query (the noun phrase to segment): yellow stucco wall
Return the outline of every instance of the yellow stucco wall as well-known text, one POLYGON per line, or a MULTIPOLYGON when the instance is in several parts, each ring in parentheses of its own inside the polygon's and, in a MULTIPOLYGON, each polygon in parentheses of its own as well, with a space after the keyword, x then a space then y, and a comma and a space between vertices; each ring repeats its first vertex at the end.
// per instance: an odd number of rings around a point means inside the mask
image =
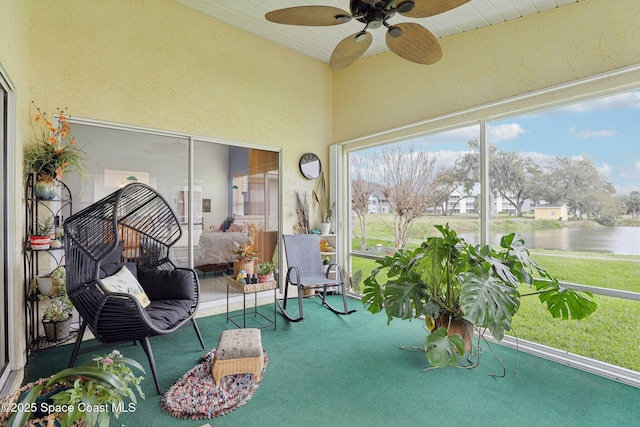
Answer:
MULTIPOLYGON (((283 180, 285 189, 309 187, 310 183, 302 178, 297 169, 298 158, 306 151, 317 152, 326 163, 331 139, 332 77, 327 65, 228 26, 166 0, 111 0, 107 1, 61 0, 31 0, 31 26, 34 39, 31 48, 31 99, 48 102, 50 107, 67 106, 71 115, 88 118, 143 126, 279 148, 283 149, 283 180)), ((285 228, 290 231, 294 220, 293 197, 287 192, 284 196, 285 228)))
POLYGON ((443 57, 438 63, 428 66, 415 64, 389 53, 362 59, 344 71, 334 73, 334 142, 341 142, 362 138, 373 143, 455 124, 461 121, 508 113, 537 104, 544 105, 560 98, 579 97, 585 93, 628 84, 638 84, 640 73, 586 87, 554 92, 523 102, 497 106, 483 111, 473 112, 454 119, 370 137, 375 134, 506 99, 640 63, 640 0, 587 0, 569 6, 442 39, 443 57))

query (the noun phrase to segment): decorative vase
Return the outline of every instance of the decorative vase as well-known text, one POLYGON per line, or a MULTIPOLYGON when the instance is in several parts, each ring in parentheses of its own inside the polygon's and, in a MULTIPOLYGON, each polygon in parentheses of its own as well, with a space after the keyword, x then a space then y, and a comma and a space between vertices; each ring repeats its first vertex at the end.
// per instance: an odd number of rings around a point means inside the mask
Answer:
POLYGON ((321 223, 320 224, 321 235, 326 235, 330 233, 331 227, 331 223, 329 222, 323 222, 321 223))
POLYGON ((40 200, 53 200, 56 196, 56 190, 57 184, 55 180, 50 176, 46 175, 47 176, 37 179, 34 185, 34 193, 36 198, 40 200))
POLYGON ((235 261, 234 264, 234 277, 237 276, 240 271, 241 270, 245 270, 246 274, 249 276, 253 274, 254 274, 254 263, 253 261, 247 262, 243 262, 235 261))
POLYGON ((47 341, 52 342, 63 340, 68 338, 70 334, 70 327, 72 316, 69 316, 66 320, 58 321, 54 321, 46 319, 43 319, 42 322, 44 328, 47 341))

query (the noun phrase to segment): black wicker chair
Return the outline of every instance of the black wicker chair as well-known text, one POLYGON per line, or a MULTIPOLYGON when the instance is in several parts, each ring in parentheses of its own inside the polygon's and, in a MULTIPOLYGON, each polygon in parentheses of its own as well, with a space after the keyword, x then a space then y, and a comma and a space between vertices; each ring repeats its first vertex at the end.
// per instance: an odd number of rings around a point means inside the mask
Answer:
POLYGON ((305 290, 321 289, 320 297, 323 305, 336 314, 347 315, 357 311, 348 309, 345 286, 340 266, 334 263, 326 266, 322 264, 322 258, 317 237, 312 234, 301 234, 299 235, 283 235, 286 256, 288 267, 284 292, 284 298, 277 301, 282 313, 289 321, 296 322, 304 320, 304 316, 302 299, 305 290), (342 295, 343 305, 343 310, 336 309, 327 302, 326 297, 328 288, 338 288, 342 295), (288 292, 289 286, 297 287, 298 314, 293 316, 287 312, 288 292), (335 274, 335 278, 330 278, 331 274, 335 274))
MULTIPOLYGON (((199 283, 195 270, 176 267, 169 259, 170 248, 180 239, 182 233, 177 217, 164 198, 149 186, 139 183, 132 183, 68 218, 64 223, 68 295, 81 316, 81 324, 69 363, 70 367, 74 365, 82 343, 82 338, 87 326, 99 342, 106 344, 130 341, 139 341, 147 355, 158 393, 161 393, 154 359, 149 340, 150 336, 171 333, 188 322, 192 323, 203 350, 204 343, 194 317, 199 306, 199 283), (141 303, 131 292, 115 291, 107 285, 108 277, 123 273, 123 267, 137 278, 148 298, 141 303)), ((84 353, 97 348, 93 347, 82 351, 84 353)))

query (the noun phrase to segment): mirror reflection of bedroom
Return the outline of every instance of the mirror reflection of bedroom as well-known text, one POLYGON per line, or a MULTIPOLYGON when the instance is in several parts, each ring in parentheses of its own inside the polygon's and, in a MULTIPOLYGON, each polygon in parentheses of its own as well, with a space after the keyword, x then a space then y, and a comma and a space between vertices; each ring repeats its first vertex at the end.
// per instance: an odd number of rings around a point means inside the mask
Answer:
POLYGON ((137 181, 150 185, 162 194, 173 208, 182 226, 182 236, 172 248, 171 260, 179 266, 194 267, 199 276, 202 303, 226 301, 225 275, 233 275, 234 254, 230 251, 237 245, 251 244, 257 252, 258 262, 268 261, 277 265, 277 239, 280 220, 279 207, 279 156, 278 152, 200 140, 153 131, 144 131, 76 123, 73 127, 75 137, 86 154, 86 165, 90 175, 82 182, 77 175, 69 174, 64 180, 71 190, 74 214, 130 182, 137 181))

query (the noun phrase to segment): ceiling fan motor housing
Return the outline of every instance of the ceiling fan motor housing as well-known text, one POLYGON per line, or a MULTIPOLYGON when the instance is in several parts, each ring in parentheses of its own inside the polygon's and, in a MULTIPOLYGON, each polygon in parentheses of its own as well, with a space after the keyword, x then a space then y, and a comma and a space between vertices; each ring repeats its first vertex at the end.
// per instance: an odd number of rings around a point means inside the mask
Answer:
POLYGON ((374 3, 373 5, 366 1, 362 0, 350 0, 350 7, 351 13, 355 19, 368 25, 368 28, 380 28, 386 20, 392 17, 396 14, 395 0, 381 0, 374 3))

